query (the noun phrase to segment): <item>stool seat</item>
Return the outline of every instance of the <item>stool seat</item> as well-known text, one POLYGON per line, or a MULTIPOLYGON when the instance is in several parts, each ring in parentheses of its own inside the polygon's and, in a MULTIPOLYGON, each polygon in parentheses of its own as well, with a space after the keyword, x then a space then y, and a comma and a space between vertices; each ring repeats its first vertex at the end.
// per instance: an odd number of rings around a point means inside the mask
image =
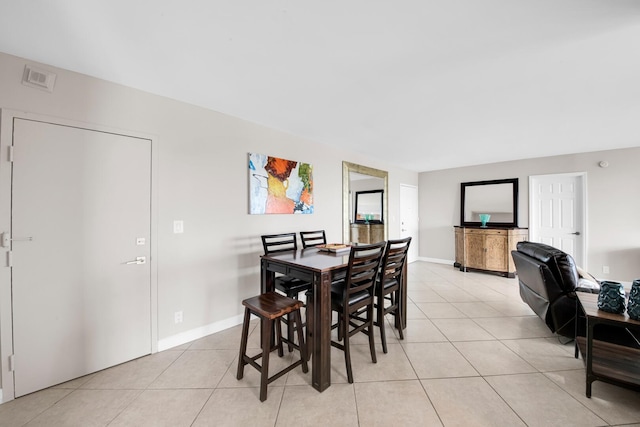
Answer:
POLYGON ((303 372, 308 372, 306 347, 302 331, 302 324, 300 310, 304 305, 300 300, 287 297, 275 292, 267 292, 241 301, 245 307, 245 311, 237 373, 237 380, 243 379, 244 366, 248 364, 252 366, 261 373, 260 400, 265 401, 267 397, 267 385, 301 364, 303 372), (277 348, 279 357, 283 356, 282 342, 300 351, 300 359, 271 376, 268 376, 269 364, 269 356, 272 350, 277 348), (261 338, 262 352, 255 356, 251 357, 246 354, 249 328, 251 313, 261 319, 261 338), (293 337, 282 338, 280 319, 284 316, 290 316, 298 336, 298 344, 293 343, 293 337), (276 346, 272 347, 272 333, 274 324, 276 332, 276 346), (258 364, 256 360, 262 357, 262 365, 258 364))
POLYGON ((255 314, 270 320, 276 319, 300 309, 304 304, 302 301, 287 297, 274 292, 269 292, 243 300, 242 304, 249 309, 255 314))

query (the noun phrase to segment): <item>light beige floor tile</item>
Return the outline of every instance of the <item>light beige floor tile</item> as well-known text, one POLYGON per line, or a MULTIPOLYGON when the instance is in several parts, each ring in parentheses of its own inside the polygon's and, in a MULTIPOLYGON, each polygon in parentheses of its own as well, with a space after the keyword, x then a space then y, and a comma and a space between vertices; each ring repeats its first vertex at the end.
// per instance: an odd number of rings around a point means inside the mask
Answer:
POLYGON ((417 381, 399 381, 363 383, 355 384, 355 388, 359 422, 360 427, 373 426, 438 426, 442 425, 421 384, 417 381))
POLYGON ((512 317, 507 321, 503 318, 479 318, 475 320, 480 326, 489 332, 494 336, 499 339, 537 338, 554 336, 553 334, 539 317, 535 316, 527 316, 525 317, 512 317))
POLYGON ((166 370, 150 385, 150 388, 156 389, 179 388, 215 388, 229 367, 238 355, 238 351, 228 350, 190 350, 185 352, 166 370))
POLYGON ((216 389, 195 421, 192 427, 207 427, 211 426, 222 427, 244 427, 248 426, 263 427, 273 427, 276 421, 282 398, 284 387, 273 386, 269 385, 267 392, 267 399, 264 403, 259 400, 259 388, 231 389, 216 389))
POLYGON ((474 367, 482 376, 508 374, 537 372, 537 370, 499 341, 476 341, 472 342, 455 342, 453 344, 460 352, 474 367))
MULTIPOLYGON (((250 365, 245 365, 243 377, 240 381, 237 378, 237 371, 238 357, 235 358, 221 380, 216 387, 225 388, 248 387, 260 387, 261 375, 259 371, 250 365)), ((289 354, 286 349, 282 358, 278 356, 277 351, 271 352, 269 360, 269 375, 270 377, 300 359, 297 350, 289 354)), ((270 384, 276 386, 284 386, 289 372, 270 384)), ((262 364, 261 358, 257 362, 262 364)), ((255 354, 260 352, 257 348, 255 354)))
MULTIPOLYGON (((331 351, 331 371, 330 375, 332 384, 343 383, 347 383, 346 372, 344 358, 344 353, 340 350, 332 346, 331 351)), ((290 372, 287 376, 286 385, 306 385, 311 386, 312 382, 312 376, 313 358, 310 359, 309 366, 309 373, 303 373, 301 367, 298 367, 290 372)))
POLYGON ((525 422, 529 427, 566 426, 596 426, 607 425, 604 421, 580 403, 543 374, 524 374, 503 376, 485 377, 489 383, 509 405, 525 422))
POLYGON ((436 342, 447 341, 446 337, 435 326, 431 320, 427 319, 407 319, 407 327, 404 332, 405 338, 401 344, 413 342, 436 342))
MULTIPOLYGON (((240 345, 242 329, 242 325, 239 325, 204 337, 192 342, 189 348, 190 350, 219 349, 239 349, 240 345)), ((249 333, 253 333, 258 324, 258 320, 251 322, 249 333)))
POLYGON ((408 294, 408 298, 414 303, 423 302, 448 302, 433 290, 415 290, 417 291, 412 291, 408 294))
POLYGON ((353 384, 334 384, 321 393, 311 387, 303 386, 286 386, 278 416, 276 427, 323 426, 358 426, 358 420, 354 388, 353 384))
POLYGON ((416 305, 427 317, 431 319, 444 318, 466 318, 467 316, 459 310, 451 303, 416 303, 416 305))
POLYGON ((177 359, 185 352, 179 351, 167 350, 110 368, 106 369, 95 374, 90 380, 83 384, 80 388, 85 389, 145 389, 154 381, 177 359))
POLYGON ((425 314, 417 307, 415 303, 409 302, 408 301, 407 308, 407 312, 406 316, 408 320, 411 319, 425 319, 427 318, 425 314))
POLYGON ((437 328, 444 334, 449 341, 467 341, 490 340, 495 340, 496 338, 475 323, 475 321, 470 319, 432 319, 432 321, 437 328))
POLYGON ((458 426, 462 427, 475 426, 507 427, 526 426, 497 393, 481 378, 457 378, 455 379, 443 379, 421 380, 430 399, 442 422, 446 426, 458 426))
POLYGON ((470 318, 497 317, 502 317, 502 314, 486 303, 478 301, 479 302, 457 302, 453 304, 456 308, 470 318))
POLYGON ((486 301, 486 303, 501 313, 505 316, 536 316, 532 309, 518 298, 514 297, 506 300, 496 301, 486 301))
POLYGON ((478 298, 463 290, 459 289, 451 288, 453 289, 434 291, 439 295, 447 302, 465 302, 478 301, 478 298))
POLYGON ((473 367, 450 342, 442 342, 440 343, 409 343, 404 346, 407 356, 419 379, 457 377, 476 376, 480 375, 473 367))
POLYGON ((53 386, 53 388, 57 388, 70 389, 74 390, 79 388, 94 377, 97 373, 94 373, 87 375, 74 379, 70 381, 53 386))
POLYGON ((502 342, 513 351, 519 355, 530 364, 540 371, 544 372, 574 369, 585 369, 582 360, 575 358, 573 352, 566 351, 566 348, 554 339, 538 338, 534 339, 506 340, 502 342))
POLYGON ((557 372, 551 372, 544 374, 564 390, 571 394, 577 400, 611 425, 628 425, 632 423, 640 424, 640 392, 631 390, 599 381, 592 382, 592 398, 586 398, 586 376, 584 368, 581 370, 576 370, 557 372))
POLYGON ((49 409, 40 414, 28 424, 29 427, 44 426, 81 426, 85 427, 98 426, 106 426, 140 394, 141 390, 75 390, 49 409))
POLYGON ((143 392, 120 414, 109 425, 110 427, 141 426, 157 427, 164 426, 178 427, 183 426, 187 427, 191 425, 213 391, 209 389, 182 389, 180 390, 147 390, 143 392))
POLYGON ((388 354, 378 352, 376 356, 377 363, 372 363, 371 356, 368 345, 357 345, 351 346, 351 354, 353 374, 355 382, 381 381, 387 381, 417 379, 416 374, 401 345, 397 344, 388 344, 388 354))
POLYGON ((51 407, 73 391, 69 389, 53 388, 49 388, 11 401, 0 405, 0 427, 11 427, 23 425, 51 407))

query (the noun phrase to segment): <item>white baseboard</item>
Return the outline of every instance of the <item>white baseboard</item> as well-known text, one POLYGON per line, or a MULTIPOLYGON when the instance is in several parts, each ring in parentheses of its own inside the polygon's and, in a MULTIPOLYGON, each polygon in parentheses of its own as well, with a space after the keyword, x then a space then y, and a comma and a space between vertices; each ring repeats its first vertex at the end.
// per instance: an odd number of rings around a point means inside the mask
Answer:
POLYGON ((454 264, 454 260, 441 259, 424 257, 419 257, 418 260, 422 261, 435 263, 452 265, 454 264))
POLYGON ((244 314, 240 314, 234 317, 226 319, 207 325, 190 330, 162 339, 158 341, 158 351, 166 350, 195 340, 240 324, 243 322, 244 314))

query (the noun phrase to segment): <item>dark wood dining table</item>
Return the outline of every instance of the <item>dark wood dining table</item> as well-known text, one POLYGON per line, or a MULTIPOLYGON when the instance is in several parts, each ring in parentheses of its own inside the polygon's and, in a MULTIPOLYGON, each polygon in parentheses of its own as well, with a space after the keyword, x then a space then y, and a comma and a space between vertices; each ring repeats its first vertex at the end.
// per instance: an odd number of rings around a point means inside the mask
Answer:
POLYGON ((321 392, 328 388, 331 383, 331 291, 332 278, 338 273, 346 270, 349 258, 349 253, 335 254, 320 250, 316 248, 307 248, 294 251, 277 253, 261 256, 261 292, 273 291, 276 272, 312 283, 312 303, 307 306, 307 324, 310 329, 311 341, 309 345, 312 357, 312 386, 321 392))

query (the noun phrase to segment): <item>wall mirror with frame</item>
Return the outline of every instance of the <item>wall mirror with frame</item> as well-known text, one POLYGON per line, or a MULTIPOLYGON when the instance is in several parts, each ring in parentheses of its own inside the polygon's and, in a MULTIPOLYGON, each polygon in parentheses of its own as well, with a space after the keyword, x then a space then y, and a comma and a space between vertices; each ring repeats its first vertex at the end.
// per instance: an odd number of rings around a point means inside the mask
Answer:
POLYGON ((384 221, 384 215, 383 211, 384 203, 384 190, 370 190, 366 191, 355 191, 355 198, 354 222, 359 223, 373 223, 382 224, 384 221))
POLYGON ((388 217, 388 172, 357 164, 343 161, 343 242, 347 243, 351 242, 351 226, 356 223, 354 214, 356 202, 356 192, 363 192, 375 190, 381 191, 382 205, 380 224, 383 228, 384 232, 384 240, 388 236, 387 223, 384 219, 388 217))
POLYGON ((518 178, 469 182, 461 183, 461 226, 481 226, 480 214, 490 214, 490 219, 486 226, 493 227, 518 227, 518 178))

